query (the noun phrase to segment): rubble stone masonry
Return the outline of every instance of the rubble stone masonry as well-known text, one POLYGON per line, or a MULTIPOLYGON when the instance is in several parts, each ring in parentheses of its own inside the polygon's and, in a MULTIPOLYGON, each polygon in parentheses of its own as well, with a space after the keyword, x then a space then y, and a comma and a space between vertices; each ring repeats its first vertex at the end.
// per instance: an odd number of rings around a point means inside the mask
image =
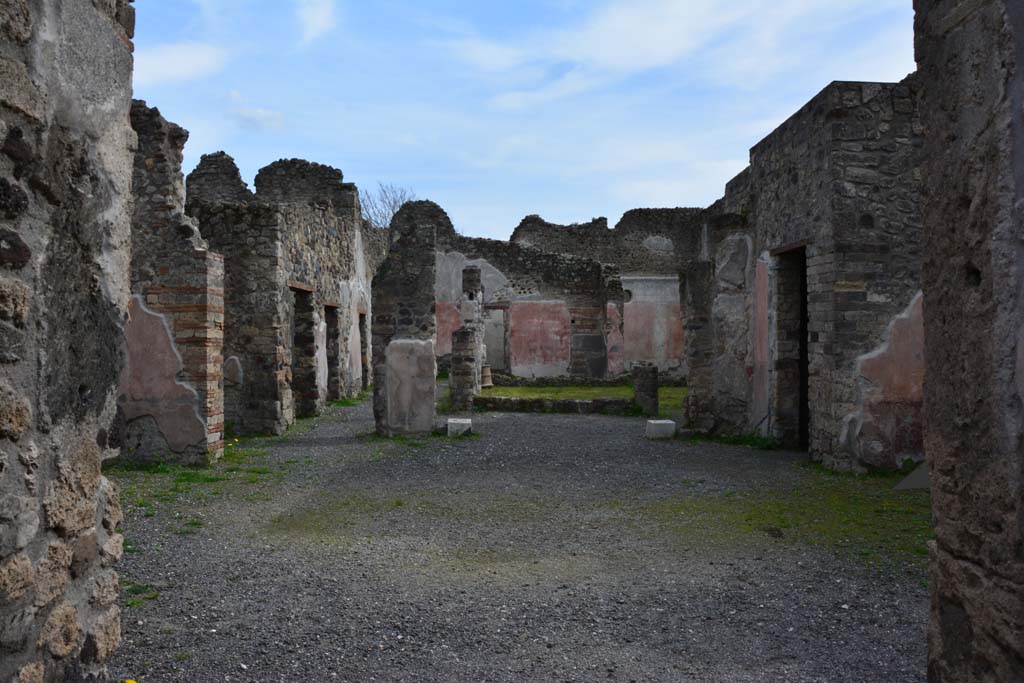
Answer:
POLYGON ((125 1, 86 2, 9 0, 0 5, 0 680, 28 682, 80 681, 101 671, 121 639, 115 564, 122 554, 121 513, 116 488, 101 475, 101 461, 117 447, 115 391, 124 357, 123 327, 129 302, 132 157, 136 137, 130 126, 133 8, 125 1))

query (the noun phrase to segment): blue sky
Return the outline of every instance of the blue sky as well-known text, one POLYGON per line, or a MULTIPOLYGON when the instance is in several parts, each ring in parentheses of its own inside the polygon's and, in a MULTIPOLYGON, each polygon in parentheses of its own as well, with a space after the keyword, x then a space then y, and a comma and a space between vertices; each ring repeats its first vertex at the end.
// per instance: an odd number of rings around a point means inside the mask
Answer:
POLYGON ((913 16, 910 0, 524 0, 509 2, 438 0, 137 0, 135 95, 191 131, 185 159, 186 174, 204 153, 223 150, 234 156, 250 184, 258 169, 280 158, 300 157, 342 168, 348 181, 372 188, 380 181, 398 183, 444 206, 461 233, 506 239, 523 216, 536 213, 553 222, 570 223, 604 215, 614 224, 626 209, 644 206, 707 206, 721 195, 725 183, 745 166, 749 149, 832 80, 895 81, 913 70, 913 16))

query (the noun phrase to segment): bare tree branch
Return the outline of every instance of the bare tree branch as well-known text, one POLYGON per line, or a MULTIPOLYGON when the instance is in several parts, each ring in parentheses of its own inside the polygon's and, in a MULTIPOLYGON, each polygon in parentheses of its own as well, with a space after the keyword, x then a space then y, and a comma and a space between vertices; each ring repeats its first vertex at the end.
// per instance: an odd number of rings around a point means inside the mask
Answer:
POLYGON ((376 191, 359 190, 363 219, 378 228, 388 228, 392 218, 405 203, 416 199, 415 192, 410 188, 400 187, 390 183, 379 183, 376 191))

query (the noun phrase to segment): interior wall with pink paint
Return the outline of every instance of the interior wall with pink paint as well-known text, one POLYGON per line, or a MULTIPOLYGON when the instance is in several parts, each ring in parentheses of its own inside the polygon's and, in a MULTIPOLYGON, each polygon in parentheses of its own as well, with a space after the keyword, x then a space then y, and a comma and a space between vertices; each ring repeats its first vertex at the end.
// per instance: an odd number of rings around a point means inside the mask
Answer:
POLYGON ((549 377, 568 375, 571 357, 571 317, 569 309, 564 301, 549 302, 513 302, 510 307, 510 357, 512 374, 524 377, 549 377))
POLYGON ((684 333, 679 292, 679 276, 624 276, 622 278, 623 289, 629 292, 624 308, 623 341, 622 347, 626 370, 635 362, 648 362, 656 364, 661 371, 684 373, 683 354, 684 333))

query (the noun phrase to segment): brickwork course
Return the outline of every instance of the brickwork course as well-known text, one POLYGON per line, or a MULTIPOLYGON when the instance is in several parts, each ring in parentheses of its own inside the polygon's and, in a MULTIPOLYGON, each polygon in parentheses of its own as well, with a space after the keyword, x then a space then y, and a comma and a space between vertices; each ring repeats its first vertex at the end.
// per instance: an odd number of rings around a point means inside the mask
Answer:
POLYGON ((134 203, 131 265, 133 298, 126 332, 128 359, 119 390, 119 406, 126 421, 122 458, 138 462, 177 462, 185 464, 207 464, 220 456, 224 447, 223 433, 222 356, 224 329, 224 257, 209 250, 196 223, 185 215, 185 186, 181 168, 183 149, 189 135, 184 129, 165 120, 157 109, 148 107, 145 102, 134 101, 131 112, 132 125, 138 137, 133 174, 134 203))
POLYGON ((382 258, 381 231, 364 231, 355 184, 345 183, 341 170, 302 160, 280 160, 257 173, 255 194, 246 187, 233 160, 223 152, 204 156, 187 180, 187 212, 195 219, 211 248, 225 254, 225 324, 223 357, 231 371, 224 381, 224 421, 238 434, 280 434, 299 417, 318 415, 327 401, 356 395, 368 385, 370 371, 369 347, 370 285, 374 270, 382 258))

